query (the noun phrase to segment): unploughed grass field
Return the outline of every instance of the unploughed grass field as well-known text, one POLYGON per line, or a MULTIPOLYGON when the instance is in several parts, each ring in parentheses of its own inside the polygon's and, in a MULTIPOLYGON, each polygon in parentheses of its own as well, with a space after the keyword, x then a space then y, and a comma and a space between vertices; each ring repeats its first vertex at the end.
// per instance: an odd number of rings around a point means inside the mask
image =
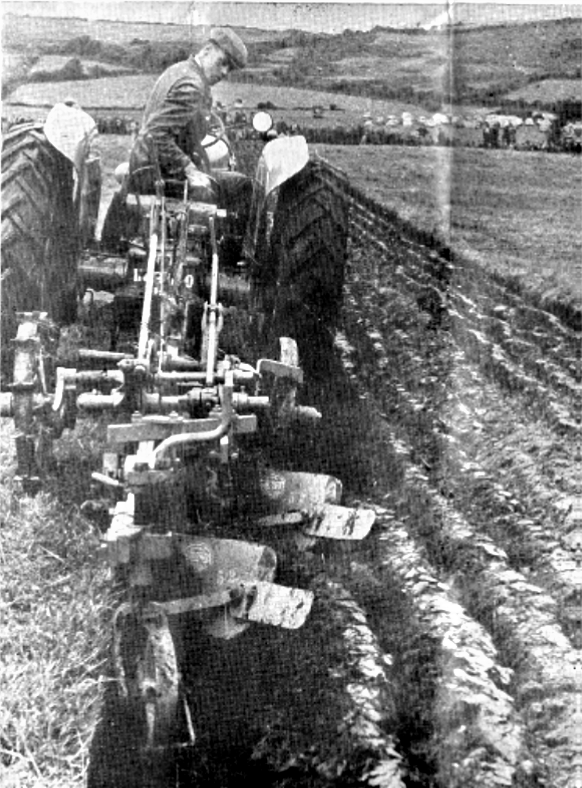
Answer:
MULTIPOLYGON (((71 60, 71 55, 44 55, 30 68, 29 77, 34 78, 39 72, 52 73, 61 69, 71 60)), ((109 75, 112 71, 115 74, 131 74, 132 70, 119 65, 105 63, 95 60, 83 58, 81 61, 85 71, 89 71, 94 68, 99 67, 105 73, 109 75)))
MULTIPOLYGON (((117 77, 106 77, 94 80, 30 83, 22 85, 13 92, 3 108, 3 115, 12 117, 16 115, 42 117, 50 107, 70 96, 74 97, 87 112, 98 111, 102 114, 140 115, 158 75, 154 74, 140 74, 117 77)), ((370 112, 375 116, 400 115, 405 111, 423 114, 418 106, 404 103, 378 100, 335 93, 269 85, 263 86, 225 80, 213 88, 214 101, 220 101, 226 106, 232 106, 236 99, 241 98, 245 108, 256 109, 259 102, 271 101, 279 109, 274 113, 277 120, 304 122, 308 118, 312 121, 312 113, 297 118, 296 107, 311 108, 317 104, 327 108, 332 104, 338 105, 339 110, 327 112, 324 125, 351 125, 361 120, 364 112, 370 112)))
POLYGON ((580 230, 582 211, 582 170, 579 157, 563 154, 440 147, 412 148, 397 146, 336 146, 315 144, 313 149, 346 172, 352 183, 377 201, 393 209, 404 219, 424 230, 435 233, 454 250, 492 270, 517 277, 525 290, 532 290, 582 306, 582 241, 580 230))

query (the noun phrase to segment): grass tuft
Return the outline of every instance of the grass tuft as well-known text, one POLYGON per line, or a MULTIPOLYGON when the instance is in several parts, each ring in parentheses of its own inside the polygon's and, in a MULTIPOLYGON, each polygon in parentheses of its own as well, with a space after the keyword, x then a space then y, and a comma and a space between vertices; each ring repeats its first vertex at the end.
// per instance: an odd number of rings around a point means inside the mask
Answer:
POLYGON ((101 692, 99 677, 106 657, 110 611, 107 570, 98 553, 99 540, 92 527, 81 515, 78 506, 56 498, 51 492, 43 492, 33 498, 22 494, 14 481, 13 444, 13 427, 5 421, 0 424, 2 481, 0 489, 0 687, 0 759, 3 788, 51 788, 82 785, 87 766, 90 741, 97 717, 101 692))

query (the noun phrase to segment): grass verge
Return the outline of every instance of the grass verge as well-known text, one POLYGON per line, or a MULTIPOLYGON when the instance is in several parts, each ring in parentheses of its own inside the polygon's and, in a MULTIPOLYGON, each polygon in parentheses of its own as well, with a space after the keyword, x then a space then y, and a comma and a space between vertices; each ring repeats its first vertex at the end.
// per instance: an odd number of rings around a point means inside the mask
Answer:
MULTIPOLYGON (((101 669, 106 656, 108 605, 108 583, 105 565, 98 555, 98 537, 70 497, 44 492, 33 498, 20 493, 14 481, 13 426, 6 419, 0 422, 0 524, 0 698, 0 784, 5 788, 64 788, 82 785, 87 766, 90 741, 98 712, 101 669)), ((72 489, 76 483, 74 471, 69 480, 72 489)))

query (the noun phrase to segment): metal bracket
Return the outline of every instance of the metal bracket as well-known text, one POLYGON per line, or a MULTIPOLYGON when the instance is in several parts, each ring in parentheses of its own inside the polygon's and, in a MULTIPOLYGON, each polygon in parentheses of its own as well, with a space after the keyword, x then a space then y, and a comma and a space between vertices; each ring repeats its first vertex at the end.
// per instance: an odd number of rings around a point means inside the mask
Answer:
POLYGON ((261 375, 266 374, 271 374, 277 378, 281 378, 290 380, 298 384, 302 384, 304 377, 302 367, 292 366, 276 360, 268 359, 260 359, 257 364, 257 372, 261 375))
POLYGON ((361 540, 368 534, 375 520, 374 512, 368 509, 350 508, 339 505, 342 493, 342 486, 339 480, 332 476, 300 472, 282 472, 270 471, 261 478, 260 486, 265 499, 275 512, 259 517, 258 524, 262 526, 273 526, 304 525, 303 533, 307 535, 322 538, 348 540, 361 540))
MULTIPOLYGON (((219 418, 188 419, 158 416, 145 416, 139 420, 130 424, 109 425, 107 429, 107 439, 110 444, 120 445, 145 441, 162 441, 173 435, 204 433, 212 431, 218 427, 220 423, 219 418)), ((233 414, 232 427, 235 434, 247 434, 255 432, 257 428, 257 417, 253 414, 233 414)))

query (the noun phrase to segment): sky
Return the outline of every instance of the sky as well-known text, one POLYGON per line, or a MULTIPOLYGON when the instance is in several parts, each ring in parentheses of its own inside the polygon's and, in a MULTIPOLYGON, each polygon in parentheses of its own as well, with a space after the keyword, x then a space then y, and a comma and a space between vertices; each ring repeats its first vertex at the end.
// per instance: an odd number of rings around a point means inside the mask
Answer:
MULTIPOLYGON (((296 0, 256 1, 210 0, 103 0, 2 0, 3 13, 7 12, 37 16, 78 17, 92 19, 111 19, 128 22, 132 21, 206 25, 223 24, 271 29, 297 28, 314 32, 340 32, 346 28, 367 30, 377 26, 412 27, 429 22, 445 9, 446 1, 412 0, 404 3, 385 0, 358 3, 351 0, 319 0, 315 2, 300 2, 296 0)), ((569 3, 535 0, 528 3, 502 2, 484 2, 480 0, 467 0, 458 3, 452 1, 455 21, 481 24, 495 22, 582 16, 582 3, 569 3)))

